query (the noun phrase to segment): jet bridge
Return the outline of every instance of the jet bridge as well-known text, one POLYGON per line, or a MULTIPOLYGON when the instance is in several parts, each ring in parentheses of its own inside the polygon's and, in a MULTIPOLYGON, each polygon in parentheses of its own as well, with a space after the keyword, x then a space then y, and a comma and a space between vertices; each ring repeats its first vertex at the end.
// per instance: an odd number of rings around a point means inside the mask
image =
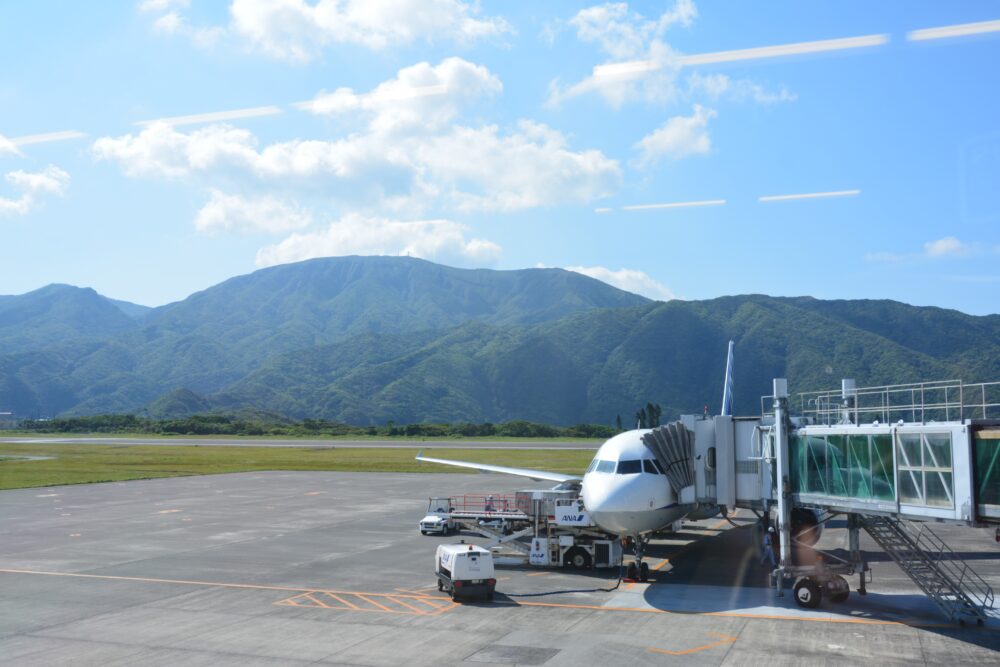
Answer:
POLYGON ((867 569, 859 545, 859 531, 864 529, 953 620, 982 622, 993 601, 993 590, 965 565, 952 560, 947 546, 932 531, 928 523, 939 522, 976 526, 1000 523, 1000 383, 966 384, 954 381, 860 388, 845 379, 840 390, 788 396, 785 380, 775 380, 774 395, 763 397, 760 418, 685 416, 647 443, 659 459, 669 457, 677 469, 693 468, 693 483, 684 500, 706 508, 718 506, 724 513, 734 508, 749 508, 762 517, 761 529, 773 516, 779 537, 781 558, 773 577, 780 593, 784 579, 793 579, 798 603, 816 607, 824 591, 832 600, 845 600, 849 589, 843 575, 860 574, 859 592, 864 595, 867 569), (815 526, 837 515, 847 515, 851 550, 849 559, 804 557, 818 538, 815 526), (680 425, 693 436, 689 447, 677 433, 680 425), (685 466, 677 452, 690 451, 685 466))

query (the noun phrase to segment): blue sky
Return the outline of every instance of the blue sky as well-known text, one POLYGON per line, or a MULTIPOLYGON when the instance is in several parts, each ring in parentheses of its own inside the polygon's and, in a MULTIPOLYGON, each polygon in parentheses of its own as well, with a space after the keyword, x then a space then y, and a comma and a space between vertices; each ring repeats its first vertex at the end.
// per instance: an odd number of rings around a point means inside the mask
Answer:
POLYGON ((110 297, 156 306, 261 267, 319 256, 353 254, 408 254, 455 266, 506 269, 546 266, 571 268, 654 298, 700 299, 748 292, 826 298, 886 298, 983 314, 1000 312, 1000 7, 994 2, 545 3, 444 0, 349 1, 259 0, 71 3, 39 1, 0 4, 0 294, 19 294, 55 281, 88 286, 110 297))

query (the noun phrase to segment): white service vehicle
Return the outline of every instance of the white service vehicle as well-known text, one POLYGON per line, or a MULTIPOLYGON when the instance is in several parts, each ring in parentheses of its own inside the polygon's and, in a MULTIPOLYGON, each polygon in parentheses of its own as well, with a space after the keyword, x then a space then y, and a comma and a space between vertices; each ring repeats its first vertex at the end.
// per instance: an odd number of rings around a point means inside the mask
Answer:
POLYGON ((450 504, 451 499, 447 497, 433 497, 429 499, 427 514, 419 523, 420 533, 426 535, 434 533, 445 535, 451 532, 459 529, 458 523, 450 518, 450 513, 453 509, 450 504))
POLYGON ((458 544, 438 545, 435 557, 435 573, 438 579, 438 590, 449 592, 453 600, 480 596, 489 601, 493 601, 496 582, 493 558, 490 551, 475 545, 463 543, 458 544))

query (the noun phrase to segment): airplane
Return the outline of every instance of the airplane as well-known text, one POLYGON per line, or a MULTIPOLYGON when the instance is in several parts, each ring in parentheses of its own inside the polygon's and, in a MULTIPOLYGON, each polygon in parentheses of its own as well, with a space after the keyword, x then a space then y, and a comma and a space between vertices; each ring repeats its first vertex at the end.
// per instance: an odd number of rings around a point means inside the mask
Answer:
MULTIPOLYGON (((649 568, 642 558, 652 533, 666 529, 681 519, 699 520, 719 515, 719 506, 703 506, 693 501, 683 502, 667 478, 667 473, 646 441, 654 429, 636 429, 615 435, 602 444, 582 477, 551 472, 427 457, 420 453, 417 460, 492 472, 522 476, 535 480, 557 482, 556 489, 574 489, 579 491, 585 508, 601 531, 623 538, 632 538, 635 546, 635 562, 629 565, 628 577, 648 581, 649 568)), ((732 389, 733 341, 729 342, 721 415, 732 415, 732 389)))

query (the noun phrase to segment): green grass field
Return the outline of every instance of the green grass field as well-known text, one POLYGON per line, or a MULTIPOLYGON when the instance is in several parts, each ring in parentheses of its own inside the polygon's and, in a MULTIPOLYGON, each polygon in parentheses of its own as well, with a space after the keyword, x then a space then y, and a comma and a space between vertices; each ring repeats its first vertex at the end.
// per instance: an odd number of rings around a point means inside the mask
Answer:
MULTIPOLYGON (((414 458, 421 449, 325 448, 172 446, 39 444, 0 444, 0 490, 7 489, 195 475, 274 470, 299 471, 393 472, 464 472, 461 468, 416 462, 414 458), (17 456, 46 456, 55 458, 43 460, 22 460, 6 458, 17 456)), ((581 475, 594 455, 592 451, 558 450, 447 449, 424 448, 426 456, 548 470, 581 475)))

